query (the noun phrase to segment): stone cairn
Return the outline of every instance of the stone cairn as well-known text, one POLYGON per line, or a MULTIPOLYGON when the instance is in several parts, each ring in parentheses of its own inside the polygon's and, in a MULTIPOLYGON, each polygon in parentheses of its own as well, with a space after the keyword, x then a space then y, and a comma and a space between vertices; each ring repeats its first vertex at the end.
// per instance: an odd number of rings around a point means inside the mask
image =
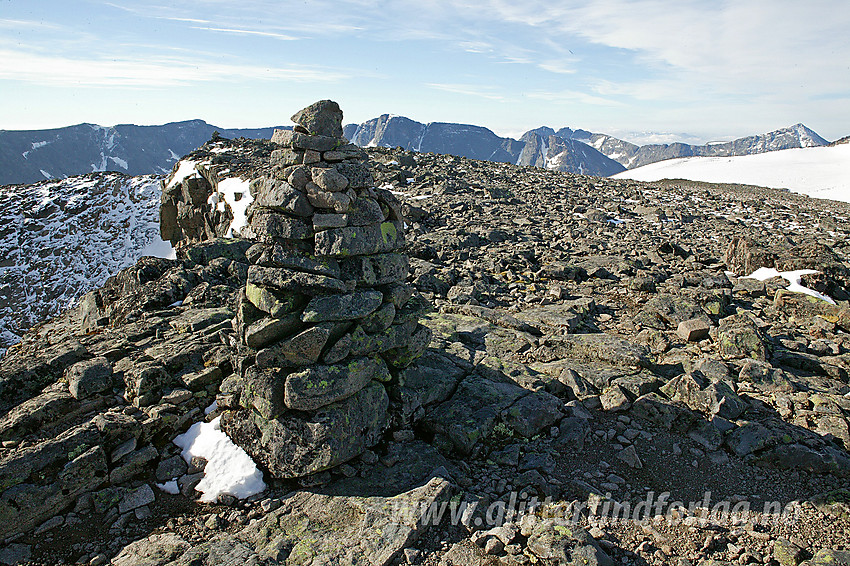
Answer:
POLYGON ((417 322, 422 310, 406 280, 409 258, 401 252, 405 244, 400 202, 389 191, 375 187, 364 152, 342 137, 342 113, 337 103, 325 99, 293 115, 294 130, 277 130, 271 140, 283 147, 271 153, 271 174, 251 182, 252 202, 243 236, 258 242, 246 251, 249 264, 246 283, 237 305, 234 376, 223 385, 220 399, 232 399, 221 417, 222 429, 276 478, 296 478, 328 469, 355 457, 379 442, 388 422, 388 390, 398 369, 407 366, 427 348, 431 331, 417 322))

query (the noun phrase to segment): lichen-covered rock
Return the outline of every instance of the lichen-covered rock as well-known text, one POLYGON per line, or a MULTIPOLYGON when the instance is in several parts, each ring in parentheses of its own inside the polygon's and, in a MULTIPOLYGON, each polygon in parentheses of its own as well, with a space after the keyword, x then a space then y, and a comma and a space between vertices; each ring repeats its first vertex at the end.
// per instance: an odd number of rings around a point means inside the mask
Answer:
POLYGON ((306 415, 302 413, 286 413, 276 418, 266 418, 250 410, 229 412, 222 416, 222 429, 255 460, 277 477, 299 477, 331 468, 345 462, 358 455, 379 440, 387 421, 388 398, 384 387, 379 382, 373 382, 347 399, 323 407, 306 415))
POLYGON ((721 320, 718 332, 718 337, 721 355, 725 358, 750 358, 765 361, 767 357, 767 349, 760 331, 752 320, 745 315, 734 315, 721 320))

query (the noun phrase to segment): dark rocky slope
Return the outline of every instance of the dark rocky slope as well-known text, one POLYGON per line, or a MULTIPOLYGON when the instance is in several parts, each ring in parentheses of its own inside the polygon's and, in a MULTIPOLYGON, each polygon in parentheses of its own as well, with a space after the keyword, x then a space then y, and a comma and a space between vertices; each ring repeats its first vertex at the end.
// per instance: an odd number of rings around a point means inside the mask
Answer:
POLYGON ((281 146, 259 141, 209 144, 191 156, 195 162, 211 161, 208 188, 190 180, 173 205, 196 243, 180 245, 177 260, 145 259, 119 274, 77 308, 34 328, 0 361, 0 514, 4 540, 0 560, 29 559, 36 563, 191 564, 800 564, 839 564, 849 553, 850 410, 850 314, 848 310, 850 206, 766 189, 693 183, 640 184, 439 155, 377 148, 368 151, 375 184, 396 192, 405 218, 410 266, 407 280, 433 309, 422 322, 434 333, 429 349, 412 366, 391 372, 387 428, 377 445, 339 466, 295 479, 267 478, 268 491, 241 502, 224 496, 215 504, 196 503, 193 480, 170 440, 193 422, 216 417, 203 411, 214 399, 233 403, 232 375, 237 371, 229 342, 250 264, 243 241, 218 238, 235 216, 230 206, 215 214, 193 190, 215 191, 222 170, 251 180, 269 172, 269 157, 281 146), (813 268, 823 272, 802 282, 839 300, 837 306, 787 291, 785 280, 756 281, 739 277, 764 265, 784 269, 813 268), (687 509, 658 505, 663 518, 646 523, 605 520, 615 502, 635 506, 664 492, 687 509), (424 521, 419 510, 445 502, 461 507, 456 520, 424 521), (549 497, 549 503, 535 511, 499 518, 499 501, 512 508, 549 497), (169 495, 151 486, 177 473, 184 493, 169 495), (750 517, 724 516, 723 503, 740 511, 749 502, 750 517), (142 384, 151 403, 127 402, 142 384), (781 517, 763 512, 772 501, 789 512, 781 517), (93 385, 88 396, 78 394, 81 375, 93 385))

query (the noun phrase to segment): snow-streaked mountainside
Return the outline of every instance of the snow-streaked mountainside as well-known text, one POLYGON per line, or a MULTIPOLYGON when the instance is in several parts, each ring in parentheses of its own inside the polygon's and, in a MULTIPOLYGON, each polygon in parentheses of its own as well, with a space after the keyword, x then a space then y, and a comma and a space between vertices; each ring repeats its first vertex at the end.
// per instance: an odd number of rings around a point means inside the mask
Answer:
POLYGON ((345 135, 354 143, 362 147, 401 147, 408 150, 451 154, 478 159, 551 168, 559 171, 607 176, 629 169, 668 159, 696 156, 728 156, 749 155, 786 149, 823 146, 829 143, 802 123, 763 134, 749 136, 726 142, 717 142, 700 145, 682 143, 637 145, 603 133, 595 133, 563 127, 558 130, 545 126, 528 131, 518 140, 500 137, 486 128, 457 124, 436 123, 424 124, 399 116, 386 114, 360 124, 349 124, 344 128, 345 135))
POLYGON ((224 137, 270 138, 275 128, 245 129, 222 129, 198 119, 155 126, 120 125, 112 127, 84 124, 48 130, 16 131, 0 130, 0 184, 31 183, 47 179, 57 179, 90 172, 113 171, 136 175, 168 173, 177 160, 211 138, 216 130, 224 137))
POLYGON ((777 151, 752 155, 728 157, 692 157, 663 161, 617 174, 614 178, 631 179, 643 181, 655 181, 666 178, 711 182, 748 184, 776 188, 783 188, 818 198, 850 202, 850 142, 826 147, 815 147, 777 151))
POLYGON ((22 331, 61 312, 90 290, 101 286, 108 277, 133 264, 143 255, 170 256, 173 252, 170 244, 161 240, 159 234, 160 176, 131 177, 120 173, 94 173, 61 180, 45 181, 30 185, 13 185, 0 187, 0 347, 4 348, 15 342, 22 331))
MULTIPOLYGON (((567 172, 591 175, 607 176, 620 171, 624 168, 594 148, 570 137, 574 132, 568 128, 563 128, 557 132, 545 126, 528 132, 519 140, 500 137, 487 128, 471 125, 436 122, 425 124, 400 116, 386 114, 358 125, 350 124, 344 128, 344 135, 358 146, 365 147, 401 147, 408 150, 456 155, 475 159, 541 167, 567 172)), ((590 132, 579 131, 582 135, 591 136, 590 132)))

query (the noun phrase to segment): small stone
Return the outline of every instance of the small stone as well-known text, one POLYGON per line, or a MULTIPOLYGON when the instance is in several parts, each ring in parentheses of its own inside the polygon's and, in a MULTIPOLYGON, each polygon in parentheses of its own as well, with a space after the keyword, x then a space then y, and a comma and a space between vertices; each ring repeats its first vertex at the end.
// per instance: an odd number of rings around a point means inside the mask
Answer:
POLYGON ((632 468, 639 469, 643 468, 642 463, 633 444, 617 453, 616 457, 632 468))
POLYGON ((505 545, 502 541, 495 537, 490 537, 485 543, 484 548, 484 552, 489 555, 497 555, 502 553, 504 549, 505 545))
POLYGON ((709 323, 703 319, 690 319, 679 322, 677 329, 677 334, 683 339, 690 342, 700 341, 708 337, 710 329, 711 328, 709 323))
POLYGON ((405 560, 408 564, 415 564, 419 559, 421 554, 421 550, 410 548, 404 548, 403 552, 405 560))
POLYGON ((150 485, 144 483, 144 485, 126 494, 119 503, 119 512, 123 514, 127 512, 154 502, 155 500, 155 495, 150 485))
POLYGON ((192 456, 192 457, 188 465, 187 474, 193 474, 203 472, 207 464, 207 460, 200 456, 192 456))
POLYGON ((343 191, 347 188, 349 183, 348 179, 341 174, 335 169, 314 168, 312 172, 312 181, 322 190, 330 192, 338 192, 343 191))

